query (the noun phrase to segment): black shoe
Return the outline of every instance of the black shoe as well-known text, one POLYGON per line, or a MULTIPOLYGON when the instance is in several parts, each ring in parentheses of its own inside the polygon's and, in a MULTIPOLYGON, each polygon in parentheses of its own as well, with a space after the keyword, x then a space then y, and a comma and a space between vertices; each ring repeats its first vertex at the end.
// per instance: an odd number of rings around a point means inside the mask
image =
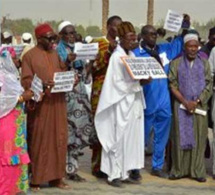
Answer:
POLYGON ((129 177, 134 180, 138 181, 142 180, 142 177, 139 170, 132 170, 130 173, 129 177))
POLYGON ((161 170, 158 170, 152 169, 151 174, 152 175, 162 178, 168 178, 168 174, 167 174, 161 170))
POLYGON ((174 174, 169 175, 168 179, 169 178, 171 180, 176 180, 181 179, 181 177, 173 175, 174 174))
POLYGON ((201 183, 206 182, 206 178, 195 178, 196 181, 201 182, 201 183))
POLYGON ((114 187, 122 187, 122 183, 120 179, 115 179, 110 182, 108 180, 108 184, 114 187))
POLYGON ((91 174, 100 179, 107 179, 107 176, 104 172, 100 171, 96 171, 98 172, 94 172, 91 174))
POLYGON ((129 177, 130 178, 126 178, 128 179, 122 181, 123 183, 132 184, 141 184, 140 180, 133 179, 129 177))

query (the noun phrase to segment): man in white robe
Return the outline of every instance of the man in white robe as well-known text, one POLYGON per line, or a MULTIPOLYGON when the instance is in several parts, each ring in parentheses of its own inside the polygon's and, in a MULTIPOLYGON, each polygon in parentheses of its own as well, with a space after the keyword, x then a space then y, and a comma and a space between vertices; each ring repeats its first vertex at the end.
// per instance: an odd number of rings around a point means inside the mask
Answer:
MULTIPOLYGON (((211 115, 212 113, 213 129, 213 140, 212 144, 213 158, 212 156, 213 160, 213 166, 212 170, 213 174, 213 178, 215 181, 215 96, 214 83, 213 84, 213 89, 212 106, 212 111, 211 115)), ((212 75, 210 75, 214 78, 213 79, 215 83, 214 75, 215 77, 215 47, 214 47, 211 52, 210 54, 209 61, 210 66, 212 75)))
POLYGON ((118 32, 120 39, 120 43, 115 50, 110 59, 109 64, 96 113, 95 120, 95 124, 98 137, 102 145, 102 155, 101 170, 108 175, 108 183, 113 186, 117 187, 121 187, 121 180, 131 181, 132 180, 129 176, 129 171, 136 169, 140 169, 144 167, 144 135, 143 110, 145 107, 145 103, 140 82, 142 81, 134 80, 131 78, 122 62, 121 57, 126 56, 131 56, 133 52, 129 51, 135 43, 136 37, 134 28, 132 24, 128 22, 123 22, 118 27, 118 32))

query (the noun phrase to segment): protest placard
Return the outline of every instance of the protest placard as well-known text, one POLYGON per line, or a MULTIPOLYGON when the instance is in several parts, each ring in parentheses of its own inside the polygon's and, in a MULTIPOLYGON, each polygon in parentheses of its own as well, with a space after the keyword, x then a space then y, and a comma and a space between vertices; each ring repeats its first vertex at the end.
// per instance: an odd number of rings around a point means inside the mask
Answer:
POLYGON ((74 53, 76 53, 76 60, 95 60, 98 53, 99 48, 98 43, 92 43, 86 44, 80 43, 76 43, 75 42, 74 53))
POLYGON ((147 79, 151 76, 154 79, 168 78, 167 77, 162 66, 159 64, 157 60, 152 57, 123 57, 121 58, 128 72, 133 79, 138 79, 136 80, 143 79, 147 79))
POLYGON ((74 82, 75 78, 75 74, 74 71, 68 71, 64 72, 58 72, 54 74, 54 79, 53 79, 55 84, 54 85, 54 86, 51 91, 51 93, 55 93, 64 92, 72 91, 73 89, 74 82))
POLYGON ((183 19, 183 15, 171 10, 168 10, 168 11, 165 21, 164 25, 164 29, 174 32, 178 32, 180 30, 182 23, 183 19))
POLYGON ((41 98, 41 95, 43 91, 43 86, 42 81, 35 73, 31 86, 31 90, 33 91, 34 95, 34 99, 37 103, 41 98))

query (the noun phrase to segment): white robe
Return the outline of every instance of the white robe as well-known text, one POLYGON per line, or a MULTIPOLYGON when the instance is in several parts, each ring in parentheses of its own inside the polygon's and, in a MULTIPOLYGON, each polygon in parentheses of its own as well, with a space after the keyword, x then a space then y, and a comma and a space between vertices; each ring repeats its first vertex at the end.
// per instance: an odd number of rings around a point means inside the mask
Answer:
MULTIPOLYGON (((108 180, 111 181, 114 179, 119 178, 123 180, 127 179, 129 175, 128 171, 135 169, 140 169, 144 167, 144 115, 143 110, 145 107, 145 101, 139 81, 133 80, 128 73, 120 58, 121 57, 126 55, 125 51, 118 45, 111 57, 109 63, 98 106, 95 117, 95 125, 98 137, 103 148, 102 153, 101 170, 108 175, 108 180)), ((132 51, 128 54, 133 56, 132 51)))
MULTIPOLYGON (((213 175, 215 175, 215 90, 214 88, 215 86, 213 86, 213 90, 212 103, 212 120, 214 124, 213 127, 213 141, 212 146, 213 156, 212 154, 213 158, 213 175)), ((214 79, 215 69, 215 46, 212 50, 208 61, 209 61, 210 66, 211 70, 211 74, 214 79)))

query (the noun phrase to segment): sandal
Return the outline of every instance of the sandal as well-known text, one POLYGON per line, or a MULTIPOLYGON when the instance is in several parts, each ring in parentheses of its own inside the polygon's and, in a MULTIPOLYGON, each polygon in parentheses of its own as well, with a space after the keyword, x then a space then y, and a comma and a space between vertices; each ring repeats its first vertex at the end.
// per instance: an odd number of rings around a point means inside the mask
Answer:
POLYGON ((76 182, 86 182, 86 179, 81 177, 80 175, 76 174, 70 174, 72 175, 68 175, 68 179, 72 180, 76 182))
POLYGON ((49 185, 52 187, 54 187, 65 190, 68 190, 73 189, 61 179, 56 179, 58 180, 54 180, 50 182, 49 181, 49 185))
POLYGON ((40 191, 40 185, 38 185, 30 184, 30 188, 32 192, 36 192, 40 191))

